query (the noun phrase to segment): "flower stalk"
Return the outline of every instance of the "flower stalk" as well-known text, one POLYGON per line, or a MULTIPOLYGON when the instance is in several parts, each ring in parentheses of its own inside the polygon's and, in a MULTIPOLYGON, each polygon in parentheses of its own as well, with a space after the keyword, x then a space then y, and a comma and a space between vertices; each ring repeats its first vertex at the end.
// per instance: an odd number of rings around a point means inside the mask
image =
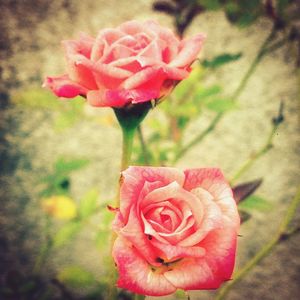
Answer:
MULTIPOLYGON (((136 132, 139 125, 143 120, 145 118, 151 107, 151 103, 147 102, 141 104, 131 105, 121 108, 114 108, 114 112, 122 130, 122 151, 121 166, 120 170, 121 172, 128 168, 131 162, 132 151, 134 138, 136 132)), ((111 263, 112 267, 110 277, 110 286, 108 291, 108 295, 109 299, 117 299, 118 292, 115 284, 117 277, 113 259, 111 263)), ((115 207, 120 207, 120 187, 119 185, 116 200, 115 207)), ((112 251, 114 243, 117 237, 117 236, 113 231, 111 238, 111 251, 112 251)), ((135 295, 135 299, 144 299, 144 295, 135 295)))
POLYGON ((122 151, 121 168, 121 172, 127 168, 130 164, 131 157, 132 153, 133 144, 134 136, 136 132, 136 128, 126 129, 122 128, 122 140, 123 138, 122 147, 122 151))
POLYGON ((145 296, 140 294, 135 294, 135 296, 134 300, 144 300, 145 298, 145 296))

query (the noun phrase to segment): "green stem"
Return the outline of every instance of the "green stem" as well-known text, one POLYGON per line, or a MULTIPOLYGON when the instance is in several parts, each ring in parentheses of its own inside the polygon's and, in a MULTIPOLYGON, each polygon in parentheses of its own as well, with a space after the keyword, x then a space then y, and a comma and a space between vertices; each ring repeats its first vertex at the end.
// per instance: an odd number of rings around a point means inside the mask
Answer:
MULTIPOLYGON (((274 26, 270 33, 265 40, 261 46, 257 54, 240 82, 240 83, 232 95, 232 99, 236 101, 248 82, 249 79, 253 74, 257 66, 265 55, 271 51, 266 51, 269 44, 274 38, 276 32, 274 26)), ((177 154, 174 160, 174 163, 178 161, 187 151, 195 145, 202 141, 217 125, 225 114, 222 112, 217 114, 206 129, 198 135, 187 145, 180 150, 177 154)))
POLYGON ((274 238, 269 241, 252 259, 248 261, 246 265, 239 271, 235 274, 233 279, 229 282, 222 288, 219 291, 214 300, 220 300, 225 299, 225 297, 236 283, 238 282, 254 267, 265 257, 269 254, 281 239, 284 235, 293 219, 300 204, 300 186, 297 192, 289 206, 285 215, 282 221, 274 238))
POLYGON ((220 120, 223 115, 223 113, 218 113, 206 129, 198 135, 185 146, 179 150, 175 157, 173 161, 173 163, 175 163, 191 148, 203 140, 210 132, 214 130, 215 127, 220 120))
POLYGON ((121 172, 128 168, 128 167, 130 164, 132 152, 134 136, 136 131, 136 128, 132 128, 128 129, 122 128, 122 136, 123 140, 122 145, 122 151, 121 168, 121 172))
MULTIPOLYGON (((150 102, 146 102, 139 104, 133 105, 131 104, 125 107, 119 108, 114 108, 114 112, 122 130, 122 151, 121 168, 121 172, 126 169, 127 169, 131 162, 131 158, 133 145, 134 136, 138 126, 143 120, 152 106, 150 102)), ((107 292, 108 296, 108 299, 114 300, 117 299, 118 292, 116 285, 117 274, 113 259, 111 256, 111 263, 110 261, 111 271, 109 275, 110 281, 110 285, 107 292)), ((112 232, 110 244, 112 252, 114 243, 117 237, 117 233, 112 232)), ((118 187, 117 199, 116 200, 115 207, 120 207, 120 188, 118 187)))
POLYGON ((145 298, 145 296, 144 295, 136 294, 135 293, 134 300, 144 300, 145 298))
POLYGON ((137 129, 138 135, 139 140, 141 145, 144 161, 145 165, 149 165, 149 154, 145 141, 143 134, 142 128, 140 124, 137 129))
POLYGON ((273 147, 272 142, 279 125, 280 124, 275 124, 272 129, 270 134, 269 135, 265 144, 258 151, 242 164, 242 165, 235 174, 230 181, 230 184, 233 185, 244 173, 250 169, 255 162, 257 160, 268 152, 273 147))
MULTIPOLYGON (((121 172, 126 169, 127 169, 130 164, 131 157, 133 144, 134 136, 136 129, 136 127, 129 127, 121 126, 122 132, 122 149, 121 168, 121 172)), ((116 270, 114 266, 114 261, 112 257, 111 256, 111 260, 110 265, 112 266, 111 269, 109 277, 110 279, 110 285, 108 291, 108 299, 117 299, 118 292, 115 283, 117 279, 117 274, 116 270)), ((117 234, 113 231, 111 235, 110 246, 111 251, 112 253, 114 243, 117 237, 117 234)), ((115 203, 115 207, 119 207, 120 205, 120 190, 118 186, 118 190, 116 199, 115 203)))

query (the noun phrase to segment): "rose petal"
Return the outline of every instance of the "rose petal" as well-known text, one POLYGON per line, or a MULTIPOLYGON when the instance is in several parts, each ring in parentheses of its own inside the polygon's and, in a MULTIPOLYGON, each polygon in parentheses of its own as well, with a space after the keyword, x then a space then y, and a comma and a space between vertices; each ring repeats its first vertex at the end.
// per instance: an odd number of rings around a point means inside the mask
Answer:
POLYGON ((208 258, 211 262, 211 264, 216 266, 215 270, 215 274, 222 280, 229 280, 231 277, 233 271, 235 259, 236 246, 237 238, 237 233, 240 227, 234 228, 229 228, 224 225, 224 228, 217 229, 208 234, 204 241, 199 244, 205 248, 208 258), (218 247, 215 246, 218 245, 218 247))
POLYGON ((200 187, 209 192, 222 210, 222 214, 230 221, 234 227, 239 226, 240 221, 235 202, 233 198, 232 191, 223 174, 220 169, 212 168, 205 168, 201 169, 190 169, 185 171, 186 181, 185 179, 184 188, 190 191, 198 187, 200 187))
MULTIPOLYGON (((129 213, 129 210, 131 206, 136 204, 139 198, 141 192, 146 182, 155 183, 154 187, 158 188, 161 185, 165 185, 171 182, 176 181, 180 185, 182 185, 184 181, 184 174, 180 171, 174 168, 166 168, 144 167, 136 167, 130 167, 122 172, 123 180, 120 190, 120 210, 122 214, 126 219, 129 213)), ((152 190, 148 190, 149 193, 152 190)))
POLYGON ((97 64, 90 67, 93 71, 94 77, 96 80, 97 84, 99 88, 113 89, 117 89, 122 82, 127 78, 132 75, 132 72, 116 67, 112 66, 108 64, 97 63, 97 64))
POLYGON ((204 248, 206 254, 202 258, 184 259, 177 264, 172 271, 166 272, 164 275, 170 282, 178 288, 186 290, 217 289, 225 280, 230 280, 233 271, 236 246, 236 231, 231 229, 218 229, 209 234, 206 238, 204 242, 199 244, 199 246, 204 248))
POLYGON ((169 66, 176 67, 186 67, 190 65, 197 57, 202 47, 203 42, 205 38, 205 36, 201 34, 199 34, 191 38, 181 41, 180 45, 181 49, 176 57, 170 62, 169 66))
POLYGON ((188 77, 189 73, 187 70, 177 68, 173 67, 168 67, 170 66, 166 65, 162 67, 166 75, 166 77, 167 79, 178 80, 178 81, 188 77))
POLYGON ((69 79, 68 75, 67 74, 55 77, 47 77, 44 82, 43 86, 49 89, 55 94, 59 97, 72 98, 73 98, 79 95, 86 95, 87 91, 87 89, 79 84, 76 83, 69 79))
POLYGON ((92 90, 87 93, 87 99, 88 103, 92 106, 99 107, 121 107, 125 104, 121 98, 107 98, 106 96, 108 92, 105 90, 92 90))
POLYGON ((166 47, 166 43, 163 41, 157 39, 153 39, 150 44, 141 51, 139 52, 138 56, 141 57, 147 57, 152 58, 155 62, 160 64, 162 61, 162 53, 165 47, 166 47))
POLYGON ((125 36, 125 34, 119 30, 117 29, 113 29, 109 28, 100 31, 95 41, 95 43, 92 49, 91 56, 91 60, 95 62, 97 62, 100 58, 102 62, 108 57, 110 52, 111 52, 111 45, 125 36))
POLYGON ((151 204, 145 207, 143 210, 144 213, 147 213, 148 209, 151 209, 157 207, 165 208, 169 208, 173 211, 177 213, 177 215, 181 217, 181 223, 174 232, 171 233, 167 232, 162 223, 158 221, 157 223, 152 220, 148 222, 143 213, 142 212, 142 217, 144 224, 144 234, 150 235, 154 237, 158 240, 162 242, 167 244, 175 242, 185 237, 191 233, 191 227, 194 225, 195 221, 190 210, 187 205, 183 205, 183 200, 181 205, 177 203, 174 205, 175 200, 171 201, 164 201, 157 203, 151 204), (183 211, 183 215, 179 212, 179 208, 183 211), (167 233, 169 234, 162 234, 167 233))
POLYGON ((164 201, 173 198, 173 199, 182 200, 188 204, 193 213, 197 221, 197 222, 201 222, 201 217, 203 210, 202 206, 201 201, 191 193, 185 190, 175 181, 165 186, 160 188, 159 188, 151 192, 143 199, 142 203, 142 207, 145 207, 150 204, 164 201))
POLYGON ((108 45, 107 41, 106 41, 102 39, 97 38, 94 45, 93 46, 91 53, 91 61, 95 62, 95 63, 99 61, 102 57, 106 57, 109 51, 110 46, 108 45))
POLYGON ((212 194, 215 199, 219 199, 225 197, 232 196, 232 191, 229 185, 220 169, 214 168, 203 168, 199 169, 189 169, 184 171, 186 178, 184 185, 184 188, 190 191, 193 189, 200 187, 206 190, 211 194, 212 194))
POLYGON ((134 89, 130 90, 122 89, 120 90, 108 90, 106 94, 107 101, 110 101, 110 99, 114 100, 115 99, 119 99, 124 105, 129 103, 133 103, 133 104, 145 102, 158 97, 158 95, 157 91, 155 91, 147 89, 134 89))
POLYGON ((171 233, 165 233, 161 232, 159 233, 160 237, 165 238, 170 244, 175 245, 179 245, 179 242, 189 236, 192 235, 195 230, 194 229, 195 218, 191 217, 186 220, 185 225, 181 230, 177 230, 171 233))
POLYGON ((162 73, 160 68, 153 68, 149 67, 137 73, 130 77, 122 83, 123 88, 128 89, 133 89, 138 87, 148 82, 153 78, 155 78, 160 77, 160 76, 162 73))
POLYGON ((196 258, 184 259, 178 263, 176 265, 172 270, 164 273, 165 278, 175 286, 180 289, 187 290, 217 289, 224 280, 215 276, 211 267, 208 262, 205 258, 196 258))
POLYGON ((66 57, 67 56, 77 54, 78 54, 85 56, 83 57, 90 58, 90 56, 94 41, 95 41, 94 38, 93 38, 89 36, 84 33, 80 33, 79 39, 77 40, 66 40, 62 41, 62 44, 65 50, 66 57))
POLYGON ((135 248, 131 247, 127 242, 120 238, 116 239, 113 249, 113 256, 117 265, 119 272, 119 278, 117 283, 118 287, 127 289, 132 291, 135 293, 152 296, 161 296, 171 294, 176 291, 176 287, 171 284, 164 276, 164 275, 151 269, 151 267, 137 252, 135 248))
POLYGON ((196 195, 199 200, 203 206, 202 217, 201 222, 198 223, 195 229, 195 232, 179 242, 178 245, 185 247, 192 246, 197 244, 204 239, 207 234, 214 229, 219 228, 223 226, 223 218, 221 210, 218 205, 214 202, 212 196, 203 189, 199 188, 192 191, 194 195, 196 195))
POLYGON ((118 29, 125 33, 130 35, 134 35, 141 32, 144 32, 144 27, 142 23, 135 20, 134 20, 123 23, 118 28, 118 29))
POLYGON ((160 39, 166 43, 166 47, 163 52, 163 60, 165 63, 169 63, 177 55, 180 42, 179 40, 170 29, 161 27, 157 22, 150 21, 146 21, 145 24, 147 28, 155 33, 160 39))
POLYGON ((88 58, 83 55, 79 54, 75 54, 70 52, 69 53, 66 47, 66 56, 68 67, 68 72, 70 79, 89 89, 97 89, 97 87, 93 74, 91 67, 92 66, 91 62, 88 58))
POLYGON ((164 253, 166 260, 166 261, 170 261, 175 260, 179 258, 194 257, 202 257, 205 255, 206 251, 203 247, 196 246, 192 247, 181 247, 181 246, 162 243, 154 238, 151 241, 152 245, 157 248, 162 252, 164 253))
POLYGON ((97 36, 97 40, 102 41, 100 40, 104 40, 109 44, 107 45, 111 45, 114 43, 118 41, 123 37, 126 35, 121 31, 117 29, 112 28, 108 28, 100 31, 97 36))
POLYGON ((142 218, 144 227, 144 233, 148 236, 148 240, 150 235, 151 239, 153 237, 155 237, 158 241, 162 243, 166 244, 170 243, 167 240, 160 236, 160 234, 155 230, 154 229, 152 225, 147 221, 143 215, 142 214, 142 218))
POLYGON ((138 216, 136 207, 132 207, 130 211, 129 216, 127 223, 123 228, 119 229, 119 234, 132 244, 144 259, 149 263, 153 265, 158 265, 156 260, 157 256, 149 240, 143 231, 142 227, 141 218, 138 216))
MULTIPOLYGON (((180 208, 173 204, 172 202, 168 201, 164 201, 159 203, 154 203, 149 205, 143 209, 143 213, 144 215, 148 213, 149 210, 154 208, 162 206, 162 207, 171 209, 181 218, 183 218, 183 214, 184 216, 181 205, 180 208)), ((153 189, 151 191, 150 189, 146 195, 145 193, 145 196, 153 190, 155 190, 153 189)), ((157 186, 156 188, 162 187, 162 184, 161 186, 157 186)), ((191 215, 191 211, 190 214, 188 215, 191 215)))

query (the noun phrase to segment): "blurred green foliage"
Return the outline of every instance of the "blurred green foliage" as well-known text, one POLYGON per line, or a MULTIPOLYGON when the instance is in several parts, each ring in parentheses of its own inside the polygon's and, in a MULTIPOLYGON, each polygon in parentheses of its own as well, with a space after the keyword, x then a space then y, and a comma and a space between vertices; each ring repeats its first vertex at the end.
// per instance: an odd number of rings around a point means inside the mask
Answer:
POLYGON ((80 220, 84 220, 94 214, 97 208, 98 203, 99 192, 97 191, 98 190, 94 188, 90 190, 89 190, 82 198, 79 204, 79 208, 78 208, 80 220))
POLYGON ((62 194, 64 195, 69 194, 70 180, 70 176, 72 172, 77 171, 88 165, 89 160, 81 158, 77 159, 59 157, 55 163, 52 173, 46 175, 46 176, 42 177, 40 182, 44 185, 44 187, 41 193, 41 196, 46 197, 53 195, 58 195, 62 194))
POLYGON ((62 131, 71 127, 84 118, 83 110, 85 101, 82 97, 77 97, 70 101, 65 99, 63 100, 58 100, 58 98, 50 92, 42 88, 31 87, 33 88, 29 88, 15 91, 12 95, 12 103, 23 108, 32 109, 39 109, 47 111, 55 111, 56 113, 54 116, 54 121, 53 125, 55 130, 62 131))
POLYGON ((48 91, 44 89, 40 88, 28 88, 26 89, 18 90, 13 93, 11 97, 13 105, 14 104, 20 106, 38 109, 56 110, 60 110, 60 105, 58 99, 57 101, 57 97, 48 91))
POLYGON ((231 54, 225 53, 217 56, 210 60, 204 59, 202 62, 202 66, 206 68, 210 68, 214 69, 219 67, 223 65, 237 60, 241 58, 242 54, 241 52, 236 54, 231 54))
POLYGON ((87 287, 95 285, 97 281, 93 273, 90 272, 84 268, 80 266, 76 265, 71 265, 73 266, 68 266, 61 269, 58 274, 57 277, 59 281, 67 285, 68 286, 75 288, 87 287))
POLYGON ((270 211, 273 207, 273 206, 270 202, 259 196, 256 195, 252 195, 248 197, 245 200, 240 203, 239 204, 239 208, 248 212, 250 212, 254 210, 262 212, 266 212, 270 211))
POLYGON ((76 220, 77 221, 71 221, 65 224, 60 228, 56 231, 53 237, 53 247, 56 248, 60 247, 64 245, 68 242, 70 241, 78 234, 82 227, 80 222, 76 220))
POLYGON ((222 87, 217 84, 208 85, 204 83, 210 68, 221 68, 226 64, 238 60, 242 54, 234 55, 226 55, 217 57, 206 63, 207 67, 204 67, 203 64, 197 63, 190 75, 187 79, 179 83, 172 92, 171 96, 164 100, 159 106, 161 115, 156 118, 147 118, 145 124, 148 130, 147 139, 147 154, 140 144, 136 143, 134 147, 135 160, 137 164, 164 165, 172 165, 178 153, 182 150, 184 137, 189 125, 200 117, 202 113, 209 114, 224 113, 230 110, 237 109, 239 105, 231 98, 223 95, 222 87), (219 59, 221 57, 225 58, 219 59))

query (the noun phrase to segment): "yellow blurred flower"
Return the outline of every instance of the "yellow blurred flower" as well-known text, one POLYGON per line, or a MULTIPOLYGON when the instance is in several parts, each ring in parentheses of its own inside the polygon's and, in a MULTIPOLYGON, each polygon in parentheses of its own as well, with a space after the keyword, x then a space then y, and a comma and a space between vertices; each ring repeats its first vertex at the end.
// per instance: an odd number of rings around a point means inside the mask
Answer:
POLYGON ((67 220, 71 219, 75 217, 77 213, 77 210, 75 202, 70 198, 65 196, 60 195, 58 196, 54 196, 47 198, 44 199, 42 203, 42 209, 48 214, 55 218, 60 219, 67 220))

